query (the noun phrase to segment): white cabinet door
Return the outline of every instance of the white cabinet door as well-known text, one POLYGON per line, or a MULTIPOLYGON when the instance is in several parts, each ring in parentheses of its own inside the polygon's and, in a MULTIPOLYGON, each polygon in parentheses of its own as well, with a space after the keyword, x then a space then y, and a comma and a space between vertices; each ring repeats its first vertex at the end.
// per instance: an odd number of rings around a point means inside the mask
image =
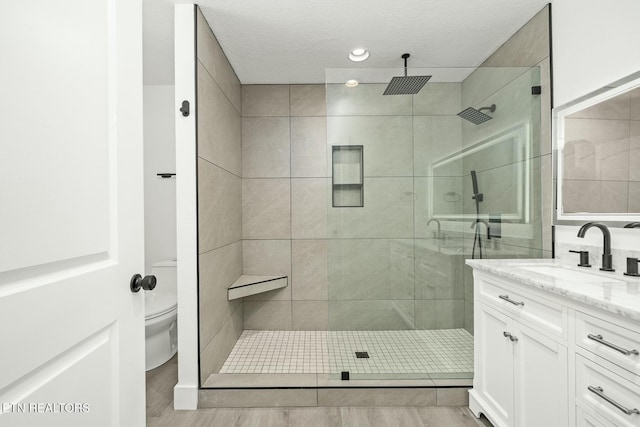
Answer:
POLYGON ((4 426, 143 426, 145 422, 144 381, 144 295, 129 290, 129 278, 143 270, 142 81, 142 9, 141 0, 0 1, 0 50, 3 64, 0 68, 0 173, 0 327, 2 331, 0 358, 0 424, 4 426))
POLYGON ((517 322, 517 329, 513 332, 517 339, 514 343, 514 355, 515 365, 514 369, 515 389, 515 426, 519 427, 552 426, 568 426, 568 367, 567 348, 539 333, 517 322))
POLYGON ((513 333, 512 327, 513 321, 503 314, 484 304, 476 304, 476 336, 481 338, 475 341, 476 349, 476 355, 478 363, 475 375, 479 376, 477 383, 481 386, 480 393, 493 412, 500 419, 492 421, 501 422, 505 425, 513 425, 514 398, 513 377, 513 343, 504 333, 513 333))

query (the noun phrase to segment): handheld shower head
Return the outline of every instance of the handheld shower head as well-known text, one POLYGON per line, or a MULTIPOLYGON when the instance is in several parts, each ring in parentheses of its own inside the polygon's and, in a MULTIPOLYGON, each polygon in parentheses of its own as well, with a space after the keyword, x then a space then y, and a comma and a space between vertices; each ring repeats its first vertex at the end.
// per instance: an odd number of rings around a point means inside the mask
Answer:
POLYGON ((456 115, 476 125, 478 125, 493 118, 487 114, 481 112, 486 109, 492 113, 496 111, 496 104, 493 104, 489 107, 484 107, 477 109, 469 107, 456 115))
POLYGON ((407 76, 407 60, 410 56, 410 53, 406 53, 401 56, 404 60, 404 76, 397 77, 393 77, 382 95, 410 95, 417 94, 432 76, 407 76))

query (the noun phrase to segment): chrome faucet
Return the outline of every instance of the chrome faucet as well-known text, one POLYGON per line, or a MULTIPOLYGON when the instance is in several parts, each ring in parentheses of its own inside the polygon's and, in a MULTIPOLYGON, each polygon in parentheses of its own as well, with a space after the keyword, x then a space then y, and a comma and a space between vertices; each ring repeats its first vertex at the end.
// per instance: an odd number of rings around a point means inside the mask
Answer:
POLYGON ((603 245, 602 266, 599 270, 606 271, 615 271, 612 267, 611 242, 611 237, 610 233, 608 229, 604 224, 596 223, 586 223, 580 228, 578 232, 577 237, 584 238, 587 230, 593 227, 597 227, 602 231, 603 235, 603 245))
POLYGON ((442 238, 441 231, 441 225, 439 220, 435 218, 432 218, 428 220, 427 225, 428 227, 432 222, 436 222, 437 226, 437 230, 436 239, 440 239, 442 238))

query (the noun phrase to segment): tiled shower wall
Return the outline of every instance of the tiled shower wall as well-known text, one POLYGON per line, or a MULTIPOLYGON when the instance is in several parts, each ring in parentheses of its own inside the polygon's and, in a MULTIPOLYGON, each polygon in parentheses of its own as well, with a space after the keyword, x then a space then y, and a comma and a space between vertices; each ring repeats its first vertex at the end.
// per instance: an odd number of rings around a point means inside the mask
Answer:
POLYGON ((427 228, 428 210, 429 161, 461 149, 461 122, 455 115, 460 109, 460 84, 432 83, 416 97, 381 97, 385 85, 363 85, 349 89, 342 85, 330 85, 327 97, 324 85, 243 85, 243 157, 243 250, 244 274, 287 274, 291 280, 286 288, 246 298, 244 304, 244 329, 300 330, 427 329, 464 327, 464 287, 460 272, 461 256, 442 256, 432 240, 432 228, 427 228), (363 208, 331 208, 331 165, 327 163, 332 145, 364 145, 365 204, 363 208))
POLYGON ((218 372, 243 330, 241 301, 227 301, 227 289, 242 273, 242 260, 241 147, 241 86, 232 68, 200 11, 197 9, 197 99, 198 181, 199 303, 200 365, 202 382, 212 373, 218 372))
POLYGON ((242 87, 242 200, 243 268, 244 274, 285 275, 289 276, 289 287, 244 298, 244 329, 299 330, 326 330, 328 325, 327 254, 326 227, 327 208, 326 203, 327 176, 326 169, 326 107, 324 85, 251 85, 242 87))

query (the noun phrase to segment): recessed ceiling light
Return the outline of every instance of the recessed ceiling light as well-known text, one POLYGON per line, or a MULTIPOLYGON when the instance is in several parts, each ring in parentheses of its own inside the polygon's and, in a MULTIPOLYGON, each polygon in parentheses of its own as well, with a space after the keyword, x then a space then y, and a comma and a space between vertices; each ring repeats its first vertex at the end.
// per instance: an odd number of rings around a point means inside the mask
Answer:
POLYGON ((350 52, 348 56, 350 60, 356 62, 360 62, 366 60, 369 56, 370 55, 368 51, 364 48, 355 48, 350 52))
POLYGON ((348 87, 354 87, 358 86, 359 82, 357 80, 353 79, 349 80, 344 84, 348 87))

